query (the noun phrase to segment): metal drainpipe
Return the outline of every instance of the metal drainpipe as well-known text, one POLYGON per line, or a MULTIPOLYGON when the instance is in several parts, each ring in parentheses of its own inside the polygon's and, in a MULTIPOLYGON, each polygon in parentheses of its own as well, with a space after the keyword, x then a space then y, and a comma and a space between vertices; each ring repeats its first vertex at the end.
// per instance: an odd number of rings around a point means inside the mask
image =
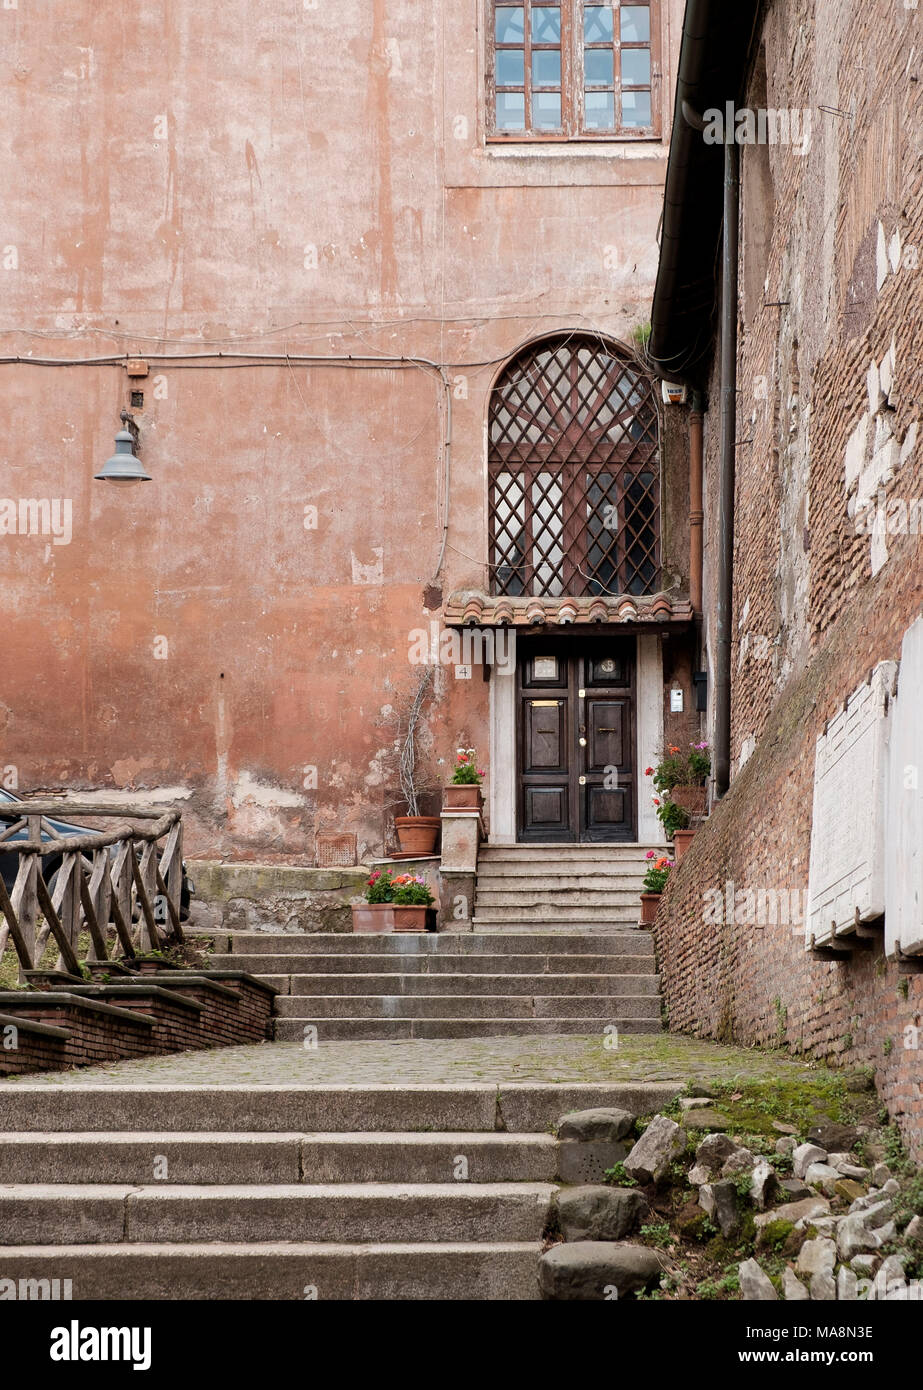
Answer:
POLYGON ((739 222, 739 150, 734 138, 735 132, 726 131, 725 157, 720 366, 721 426, 719 475, 718 546, 716 573, 716 651, 714 761, 714 789, 717 799, 723 797, 730 786, 732 628, 733 618, 733 570, 737 413, 737 345, 739 222))
POLYGON ((689 478, 690 534, 690 601, 696 618, 701 616, 703 604, 703 526, 704 520, 703 501, 704 403, 702 393, 697 390, 693 392, 689 424, 690 465, 689 478))

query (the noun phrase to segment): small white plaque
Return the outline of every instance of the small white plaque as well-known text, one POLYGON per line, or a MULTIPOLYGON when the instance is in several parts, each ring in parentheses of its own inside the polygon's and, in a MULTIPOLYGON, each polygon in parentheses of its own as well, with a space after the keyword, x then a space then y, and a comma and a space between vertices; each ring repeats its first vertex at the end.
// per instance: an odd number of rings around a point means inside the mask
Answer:
POLYGON ((472 680, 472 669, 470 665, 456 665, 455 670, 455 676, 456 680, 472 680))

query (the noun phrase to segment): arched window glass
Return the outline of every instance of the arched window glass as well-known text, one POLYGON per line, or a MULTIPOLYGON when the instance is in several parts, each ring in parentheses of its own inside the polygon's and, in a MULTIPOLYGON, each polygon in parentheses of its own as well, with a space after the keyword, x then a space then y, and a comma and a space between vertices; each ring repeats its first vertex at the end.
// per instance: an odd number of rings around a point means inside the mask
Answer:
POLYGON ((594 335, 570 335, 534 344, 517 356, 503 372, 492 393, 489 417, 490 559, 494 594, 539 597, 647 595, 660 589, 660 474, 657 413, 653 382, 629 356, 594 335))

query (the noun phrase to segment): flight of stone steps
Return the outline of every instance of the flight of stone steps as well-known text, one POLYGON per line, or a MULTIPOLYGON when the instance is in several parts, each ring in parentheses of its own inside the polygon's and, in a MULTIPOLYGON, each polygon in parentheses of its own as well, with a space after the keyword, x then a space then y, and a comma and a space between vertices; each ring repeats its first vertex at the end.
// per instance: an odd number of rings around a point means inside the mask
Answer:
POLYGON ((540 928, 504 933, 463 932, 366 935, 247 932, 220 937, 231 949, 210 959, 213 967, 244 969, 277 987, 275 1031, 276 1041, 393 1040, 416 1038, 480 1038, 499 1035, 572 1034, 652 1033, 661 1031, 660 985, 651 933, 636 927, 607 931, 544 931, 540 928))
POLYGON ((551 1133, 561 1116, 576 1109, 615 1105, 638 1114, 652 1114, 672 1099, 678 1085, 511 1084, 355 1085, 205 1085, 89 1083, 76 1074, 44 1083, 0 1082, 0 1276, 7 1281, 59 1280, 57 1295, 74 1299, 407 1300, 427 1299, 518 1300, 538 1297, 538 1263, 557 1174, 557 1142, 551 1133))
POLYGON ((521 845, 482 847, 479 853, 473 927, 477 930, 522 930, 532 926, 588 929, 638 926, 640 898, 647 866, 647 845, 521 845))

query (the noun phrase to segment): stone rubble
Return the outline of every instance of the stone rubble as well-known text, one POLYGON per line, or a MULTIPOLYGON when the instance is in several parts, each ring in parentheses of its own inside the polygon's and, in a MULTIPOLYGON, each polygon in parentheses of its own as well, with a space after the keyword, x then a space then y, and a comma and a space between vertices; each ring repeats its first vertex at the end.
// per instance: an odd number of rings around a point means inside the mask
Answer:
MULTIPOLYGON (((725 1241, 755 1230, 756 1255, 738 1264, 740 1295, 744 1301, 802 1301, 923 1300, 923 1280, 908 1279, 905 1264, 923 1245, 923 1217, 916 1215, 899 1231, 908 1217, 894 1204, 902 1189, 887 1164, 874 1156, 888 1151, 866 1141, 863 1163, 853 1150, 860 1131, 831 1121, 809 1131, 807 1143, 786 1132, 774 1144, 775 1156, 755 1153, 725 1132, 714 1132, 688 1142, 695 1156, 685 1176, 690 1186, 698 1189, 698 1206, 725 1241), (785 1244, 785 1266, 775 1284, 760 1263, 764 1240, 776 1252, 785 1244), (793 1177, 775 1171, 792 1165, 793 1177)), ((610 1185, 615 1175, 606 1173, 606 1182, 560 1189, 556 1205, 558 1229, 565 1243, 553 1245, 541 1258, 540 1284, 544 1298, 616 1297, 653 1288, 670 1266, 669 1240, 666 1251, 627 1243, 642 1225, 649 1200, 635 1188, 610 1185)), ((624 1174, 643 1186, 658 1186, 687 1148, 687 1130, 663 1113, 653 1118, 623 1161, 624 1174)), ((560 1153, 587 1154, 597 1145, 631 1145, 636 1118, 623 1111, 597 1110, 564 1116, 559 1127, 560 1153)), ((699 1096, 681 1100, 683 1123, 707 1113, 711 1099, 699 1096)))

